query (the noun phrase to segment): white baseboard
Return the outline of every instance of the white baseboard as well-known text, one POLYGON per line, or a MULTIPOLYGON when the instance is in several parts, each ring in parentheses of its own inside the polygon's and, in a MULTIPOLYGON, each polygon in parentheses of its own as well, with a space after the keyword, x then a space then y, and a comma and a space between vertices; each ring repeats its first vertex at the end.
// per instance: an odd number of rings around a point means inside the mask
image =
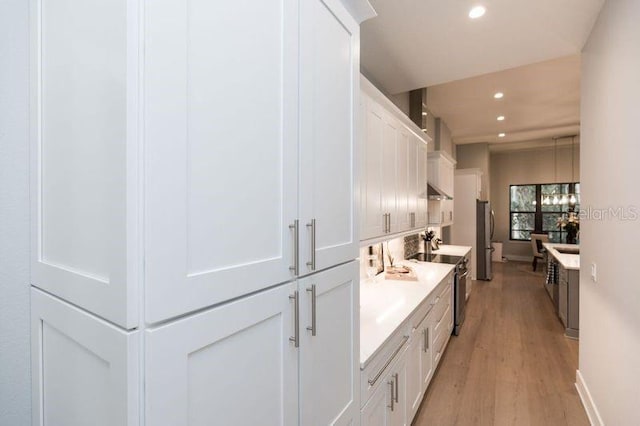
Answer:
POLYGON ((576 370, 576 381, 575 385, 590 422, 592 426, 603 426, 604 424, 595 404, 592 398, 587 386, 579 370, 576 370))

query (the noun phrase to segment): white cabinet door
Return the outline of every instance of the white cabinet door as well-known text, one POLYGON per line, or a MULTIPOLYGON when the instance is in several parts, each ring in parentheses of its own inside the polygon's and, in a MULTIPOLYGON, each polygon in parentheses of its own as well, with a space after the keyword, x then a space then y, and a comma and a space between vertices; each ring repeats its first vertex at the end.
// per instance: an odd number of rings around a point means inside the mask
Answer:
POLYGON ((418 167, 419 159, 418 155, 420 142, 416 136, 410 133, 409 137, 407 161, 407 209, 409 213, 409 227, 414 228, 418 227, 419 218, 418 205, 418 190, 419 186, 418 182, 419 178, 418 173, 418 167))
POLYGON ((433 374, 433 362, 432 339, 432 324, 433 322, 432 315, 428 315, 421 323, 418 329, 421 338, 420 342, 421 348, 420 359, 421 365, 420 374, 422 391, 424 395, 431 379, 433 374))
POLYGON ((381 383, 361 411, 361 426, 406 426, 410 421, 407 419, 405 386, 406 378, 406 351, 398 355, 396 360, 389 369, 387 374, 383 377, 381 383))
POLYGON ((428 222, 427 180, 428 169, 427 171, 428 164, 427 157, 427 145, 420 141, 417 141, 417 146, 418 190, 416 222, 416 227, 421 228, 426 226, 428 222))
POLYGON ((145 116, 145 239, 146 321, 153 323, 234 298, 291 279, 294 232, 288 227, 296 219, 298 83, 298 3, 273 0, 230 2, 198 0, 151 1, 145 5, 145 116))
POLYGON ((383 212, 389 215, 387 233, 398 231, 397 196, 397 159, 398 131, 399 123, 392 117, 385 113, 382 132, 383 137, 382 150, 382 180, 383 212))
POLYGON ((119 425, 135 426, 139 424, 139 332, 126 332, 76 307, 32 287, 31 295, 32 406, 32 425, 50 425, 81 426, 88 425, 104 426, 119 425))
POLYGON ((390 419, 389 419, 391 403, 391 394, 388 386, 392 386, 392 384, 386 385, 383 383, 373 394, 367 403, 363 408, 361 412, 361 426, 388 426, 390 419))
POLYGON ((359 297, 359 266, 357 262, 352 262, 307 277, 299 281, 300 301, 300 322, 301 340, 300 377, 301 391, 300 396, 302 425, 356 424, 359 414, 359 319, 358 315, 359 297))
POLYGON ((298 423, 298 350, 289 339, 295 333, 294 312, 295 301, 289 298, 294 294, 295 284, 285 284, 280 286, 145 332, 145 356, 146 424, 150 426, 245 425, 292 425, 298 423))
POLYGON ((412 141, 410 140, 408 131, 404 126, 400 125, 398 130, 397 137, 396 165, 397 171, 396 185, 397 219, 397 226, 393 231, 400 232, 405 231, 410 229, 412 225, 409 203, 410 198, 409 189, 410 172, 409 164, 410 160, 415 161, 415 157, 410 157, 411 150, 410 146, 412 141))
POLYGON ((454 194, 454 165, 444 158, 440 158, 440 168, 439 172, 441 187, 441 189, 451 196, 455 195, 454 194))
POLYGON ((375 102, 367 96, 363 95, 364 111, 364 128, 361 143, 361 167, 360 174, 361 196, 361 209, 360 213, 361 231, 360 239, 364 240, 384 234, 385 228, 383 189, 383 168, 382 164, 383 158, 383 131, 384 125, 382 108, 375 102))
POLYGON ((393 426, 406 426, 410 421, 408 414, 409 405, 406 392, 407 386, 407 366, 406 351, 399 355, 384 383, 390 383, 389 388, 389 392, 393 388, 392 396, 394 397, 393 409, 390 409, 388 425, 393 426))
POLYGON ((419 328, 412 331, 411 341, 406 352, 406 368, 407 372, 406 377, 406 396, 407 406, 406 408, 408 419, 411 420, 417 411, 422 400, 423 392, 421 366, 421 358, 423 347, 423 336, 419 328))
POLYGON ((354 158, 356 146, 355 109, 359 94, 359 26, 339 1, 306 0, 300 2, 300 175, 299 197, 300 203, 300 255, 301 275, 354 259, 358 256, 358 244, 355 214, 354 158), (315 231, 315 242, 311 237, 315 231))
POLYGON ((138 127, 138 39, 139 29, 138 2, 121 0, 108 1, 88 0, 80 3, 70 0, 49 1, 31 0, 31 45, 32 71, 30 97, 31 116, 31 283, 125 328, 134 328, 138 323, 138 254, 139 222, 138 127))

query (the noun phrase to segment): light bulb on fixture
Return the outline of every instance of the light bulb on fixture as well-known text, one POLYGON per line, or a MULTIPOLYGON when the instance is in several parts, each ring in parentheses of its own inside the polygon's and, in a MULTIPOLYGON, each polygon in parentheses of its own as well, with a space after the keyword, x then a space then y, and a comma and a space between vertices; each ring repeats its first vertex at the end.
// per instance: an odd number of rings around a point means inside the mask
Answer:
POLYGON ((560 202, 562 204, 566 204, 568 203, 568 199, 566 194, 563 194, 561 199, 560 202))
POLYGON ((555 196, 554 194, 553 199, 552 201, 553 205, 557 205, 559 202, 559 200, 556 194, 555 196))
POLYGON ((569 198, 569 203, 573 205, 575 205, 577 201, 577 200, 574 194, 571 194, 569 198))

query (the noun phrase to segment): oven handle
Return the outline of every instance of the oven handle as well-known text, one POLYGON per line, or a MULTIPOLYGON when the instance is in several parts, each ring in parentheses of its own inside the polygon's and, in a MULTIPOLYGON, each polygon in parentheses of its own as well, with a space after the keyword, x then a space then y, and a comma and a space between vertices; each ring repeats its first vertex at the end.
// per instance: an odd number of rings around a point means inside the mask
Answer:
POLYGON ((469 273, 468 269, 467 271, 463 273, 463 274, 458 277, 458 279, 461 279, 466 277, 469 273))

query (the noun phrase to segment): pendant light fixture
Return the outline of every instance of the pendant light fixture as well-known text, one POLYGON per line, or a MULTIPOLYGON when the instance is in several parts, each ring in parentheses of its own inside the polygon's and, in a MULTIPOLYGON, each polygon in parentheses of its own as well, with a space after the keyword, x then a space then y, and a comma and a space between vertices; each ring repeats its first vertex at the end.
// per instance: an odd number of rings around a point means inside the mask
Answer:
MULTIPOLYGON (((572 178, 572 182, 574 186, 574 190, 575 188, 575 182, 574 167, 575 155, 574 151, 575 145, 575 139, 576 135, 574 135, 573 137, 572 135, 571 150, 572 178)), ((577 198, 575 194, 576 193, 570 193, 569 196, 568 202, 570 206, 570 207, 575 208, 575 206, 577 202, 577 198)))

